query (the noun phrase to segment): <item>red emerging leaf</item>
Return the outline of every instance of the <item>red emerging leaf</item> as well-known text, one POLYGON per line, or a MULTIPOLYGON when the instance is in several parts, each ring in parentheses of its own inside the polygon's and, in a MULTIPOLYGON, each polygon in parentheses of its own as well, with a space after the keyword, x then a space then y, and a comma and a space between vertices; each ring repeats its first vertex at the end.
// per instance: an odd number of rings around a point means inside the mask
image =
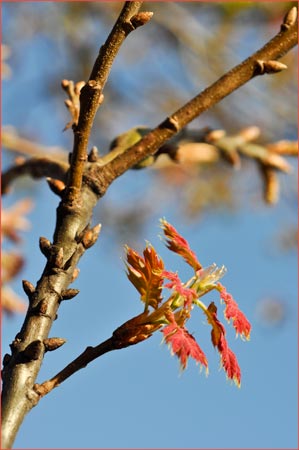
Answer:
POLYGON ((207 368, 208 366, 207 360, 202 350, 201 350, 193 336, 183 327, 179 327, 175 322, 163 328, 162 332, 163 332, 166 343, 170 345, 173 354, 176 354, 179 359, 182 370, 186 369, 188 358, 189 356, 193 358, 197 363, 199 363, 207 368))
POLYGON ((167 248, 183 257, 186 262, 196 271, 202 267, 197 258, 195 253, 191 250, 188 243, 177 231, 173 226, 163 219, 161 222, 163 231, 166 238, 167 248))
POLYGON ((128 247, 126 249, 127 265, 128 273, 127 275, 129 279, 138 291, 140 293, 141 299, 146 305, 149 305, 156 309, 162 300, 161 292, 164 279, 162 275, 164 267, 163 261, 161 260, 152 246, 148 245, 143 252, 144 257, 140 256, 136 251, 128 247))
POLYGON ((167 271, 163 271, 163 276, 169 280, 171 281, 164 286, 171 289, 172 289, 182 296, 183 296, 185 300, 184 303, 184 307, 191 308, 192 303, 193 299, 197 298, 197 294, 194 289, 185 287, 176 273, 167 271))
POLYGON ((221 345, 222 349, 220 353, 221 353, 221 363, 226 373, 228 378, 234 380, 234 381, 239 388, 241 384, 241 372, 236 356, 228 346, 227 343, 226 339, 222 336, 221 341, 223 341, 221 345))
POLYGON ((228 346, 225 336, 225 329, 223 325, 217 317, 217 308, 213 302, 209 305, 207 315, 208 321, 212 326, 211 337, 213 345, 217 348, 220 354, 221 358, 221 364, 224 369, 226 373, 228 378, 233 380, 239 387, 241 383, 241 373, 239 365, 236 356, 228 346))
POLYGON ((233 298, 231 294, 227 293, 226 288, 219 283, 218 282, 218 287, 220 291, 220 295, 221 299, 225 302, 226 307, 224 313, 225 317, 228 321, 228 323, 231 319, 237 334, 240 333, 240 335, 245 337, 248 341, 250 338, 251 325, 244 314, 239 308, 237 302, 233 298))

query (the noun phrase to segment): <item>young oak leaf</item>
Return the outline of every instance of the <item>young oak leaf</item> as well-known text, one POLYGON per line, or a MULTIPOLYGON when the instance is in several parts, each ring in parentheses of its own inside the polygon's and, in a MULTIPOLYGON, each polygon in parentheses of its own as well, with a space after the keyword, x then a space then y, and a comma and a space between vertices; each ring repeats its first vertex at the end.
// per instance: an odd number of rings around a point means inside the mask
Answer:
POLYGON ((126 264, 128 272, 127 275, 131 282, 140 294, 142 300, 145 304, 146 308, 149 305, 156 309, 162 300, 162 287, 164 279, 162 274, 164 268, 164 264, 157 254, 155 250, 151 245, 147 245, 143 253, 143 257, 131 248, 126 247, 126 257, 127 261, 126 264))
POLYGON ((194 337, 189 333, 185 327, 179 327, 175 321, 166 326, 161 330, 164 336, 166 343, 170 346, 172 354, 176 354, 180 361, 180 366, 183 371, 187 366, 188 358, 191 357, 198 363, 206 367, 206 370, 208 370, 208 365, 207 360, 205 355, 197 343, 194 337))
POLYGON ((250 338, 251 325, 244 314, 239 308, 237 302, 233 299, 232 295, 227 292, 225 287, 219 283, 218 283, 217 287, 220 293, 220 297, 224 302, 226 306, 225 307, 224 315, 228 322, 231 320, 234 327, 238 336, 239 333, 241 337, 245 337, 248 341, 250 338))
POLYGON ((239 388, 241 384, 241 372, 236 356, 228 346, 225 336, 225 329, 223 325, 217 317, 217 308, 212 301, 207 309, 206 313, 208 321, 212 326, 211 337, 213 345, 217 348, 220 354, 221 360, 221 365, 224 369, 228 378, 234 381, 239 388))
POLYGON ((178 254, 183 257, 186 262, 196 271, 202 267, 198 260, 196 255, 191 249, 187 241, 179 234, 175 228, 164 219, 160 219, 162 229, 166 238, 166 245, 168 249, 178 254))
POLYGON ((164 269, 163 274, 163 276, 167 279, 171 281, 165 284, 166 289, 167 288, 172 289, 184 298, 184 307, 189 309, 191 308, 193 299, 197 298, 197 294, 194 289, 186 287, 184 285, 180 279, 177 273, 176 273, 169 271, 165 271, 164 269))

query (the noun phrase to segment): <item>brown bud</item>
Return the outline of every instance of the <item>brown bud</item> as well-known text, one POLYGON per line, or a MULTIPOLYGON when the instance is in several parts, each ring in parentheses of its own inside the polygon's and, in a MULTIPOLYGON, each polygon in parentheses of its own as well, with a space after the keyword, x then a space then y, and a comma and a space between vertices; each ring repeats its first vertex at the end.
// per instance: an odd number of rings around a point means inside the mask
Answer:
POLYGON ((47 178, 47 182, 51 190, 57 195, 61 197, 64 191, 65 187, 65 183, 60 180, 51 178, 47 178))
POLYGON ((61 294, 62 300, 69 300, 76 296, 80 291, 78 289, 74 289, 70 288, 70 289, 63 290, 61 294))
POLYGON ((66 339, 55 337, 51 338, 48 338, 43 341, 45 347, 45 351, 52 351, 57 349, 63 345, 66 341, 66 339))
POLYGON ((289 29, 291 26, 295 24, 297 17, 297 8, 294 6, 287 12, 284 18, 283 22, 281 26, 281 31, 285 31, 289 29))
POLYGON ((137 28, 144 25, 151 20, 152 16, 153 16, 153 12, 140 12, 132 17, 130 21, 133 27, 136 28, 137 28))
POLYGON ((35 291, 35 289, 34 285, 30 282, 26 280, 22 280, 22 286, 24 291, 29 299, 30 299, 32 295, 35 291))
POLYGON ((101 228, 101 224, 99 224, 97 225, 91 229, 88 229, 84 234, 82 241, 83 246, 87 249, 94 245, 98 238, 101 228))
POLYGON ((48 239, 44 237, 40 237, 39 242, 39 246, 42 253, 42 254, 48 258, 50 254, 51 246, 51 244, 49 240, 48 239))
POLYGON ((88 156, 88 161, 91 162, 96 162, 98 159, 98 150, 96 146, 93 146, 88 156))
POLYGON ((265 74, 263 73, 271 74, 279 72, 288 68, 287 67, 286 65, 278 61, 274 60, 263 61, 261 60, 257 60, 256 62, 259 73, 260 74, 265 74))

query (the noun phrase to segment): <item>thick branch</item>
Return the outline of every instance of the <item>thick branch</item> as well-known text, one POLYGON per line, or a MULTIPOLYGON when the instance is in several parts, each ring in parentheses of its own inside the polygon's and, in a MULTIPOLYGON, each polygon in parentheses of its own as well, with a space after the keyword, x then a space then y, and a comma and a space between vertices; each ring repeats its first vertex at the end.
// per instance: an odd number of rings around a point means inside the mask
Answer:
POLYGON ((74 132, 74 143, 68 185, 66 192, 66 201, 72 203, 79 195, 82 183, 83 172, 87 156, 87 148, 90 133, 97 110, 103 98, 103 90, 111 69, 114 60, 123 42, 129 33, 135 29, 131 22, 132 17, 136 14, 141 6, 142 2, 127 1, 124 6, 114 26, 105 43, 101 48, 88 81, 82 89, 80 96, 80 112, 78 124, 73 126, 74 132))
MULTIPOLYGON (((142 4, 138 2, 127 2, 124 7, 104 47, 97 60, 89 81, 82 92, 81 99, 81 109, 78 125, 75 129, 75 140, 67 194, 58 206, 55 232, 52 245, 46 238, 40 238, 41 249, 47 258, 47 262, 41 277, 36 286, 29 290, 25 290, 29 300, 29 308, 22 328, 11 345, 12 354, 7 362, 3 372, 2 419, 2 448, 11 448, 17 432, 25 416, 36 403, 39 398, 33 387, 46 350, 44 341, 47 339, 58 310, 60 302, 64 299, 66 291, 73 278, 77 264, 86 248, 94 244, 99 228, 90 234, 88 227, 98 197, 86 183, 81 189, 83 170, 85 164, 87 144, 94 117, 98 107, 101 93, 109 72, 114 57, 127 34, 141 24, 134 16, 142 4), (113 57, 108 56, 111 51, 113 57)), ((31 170, 32 165, 29 161, 23 170, 31 170)), ((49 160, 44 165, 44 169, 49 170, 49 160)), ((11 172, 10 177, 15 176, 11 172)))
POLYGON ((110 162, 103 168, 98 167, 99 177, 103 170, 109 178, 110 183, 140 161, 153 154, 168 140, 194 119, 234 91, 256 76, 265 73, 270 73, 265 62, 274 61, 280 58, 297 44, 298 37, 297 22, 287 28, 283 28, 279 33, 264 46, 240 64, 236 66, 210 86, 195 97, 157 126, 157 127, 147 134, 136 144, 110 162))

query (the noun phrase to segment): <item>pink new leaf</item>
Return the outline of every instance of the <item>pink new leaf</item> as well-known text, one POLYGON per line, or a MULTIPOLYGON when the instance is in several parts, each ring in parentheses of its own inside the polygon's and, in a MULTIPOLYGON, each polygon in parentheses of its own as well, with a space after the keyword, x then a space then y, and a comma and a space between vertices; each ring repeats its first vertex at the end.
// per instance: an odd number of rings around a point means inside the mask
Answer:
POLYGON ((164 327, 162 331, 166 342, 171 348, 172 353, 177 355, 180 361, 181 369, 183 370, 187 367, 188 357, 192 357, 196 362, 208 368, 207 360, 203 352, 197 343, 194 337, 189 333, 185 327, 179 327, 176 323, 172 323, 164 327))
POLYGON ((168 249, 178 254, 183 257, 186 262, 196 271, 202 267, 197 258, 195 253, 191 249, 188 243, 177 231, 173 226, 166 221, 167 220, 162 219, 161 222, 162 229, 166 238, 166 244, 168 249))
POLYGON ((133 284, 140 294, 142 300, 146 305, 149 305, 156 309, 162 300, 162 287, 164 279, 162 275, 164 267, 163 261, 161 260, 152 246, 147 245, 143 253, 143 257, 131 248, 126 247, 127 268, 128 272, 127 275, 132 284, 133 284))
POLYGON ((208 321, 212 326, 211 337, 213 345, 217 348, 220 354, 221 360, 221 364, 225 371, 228 378, 234 381, 238 387, 240 387, 241 381, 241 372, 236 356, 228 346, 225 336, 226 332, 224 327, 217 317, 217 309, 213 301, 208 308, 207 315, 208 321))
POLYGON ((219 283, 217 286, 219 290, 221 298, 224 302, 226 306, 225 308, 224 315, 228 322, 231 320, 236 331, 237 335, 239 334, 249 340, 250 338, 251 325, 244 314, 239 308, 237 302, 233 299, 232 295, 227 292, 225 287, 219 283))
POLYGON ((233 352, 228 346, 225 338, 222 334, 218 348, 221 355, 221 363, 226 373, 228 378, 234 381, 239 388, 241 384, 241 372, 236 356, 233 352))
POLYGON ((166 279, 170 280, 170 282, 165 284, 165 287, 172 289, 184 298, 184 307, 187 308, 191 308, 192 303, 193 299, 197 298, 197 294, 194 289, 185 287, 176 273, 164 270, 163 275, 166 279))

